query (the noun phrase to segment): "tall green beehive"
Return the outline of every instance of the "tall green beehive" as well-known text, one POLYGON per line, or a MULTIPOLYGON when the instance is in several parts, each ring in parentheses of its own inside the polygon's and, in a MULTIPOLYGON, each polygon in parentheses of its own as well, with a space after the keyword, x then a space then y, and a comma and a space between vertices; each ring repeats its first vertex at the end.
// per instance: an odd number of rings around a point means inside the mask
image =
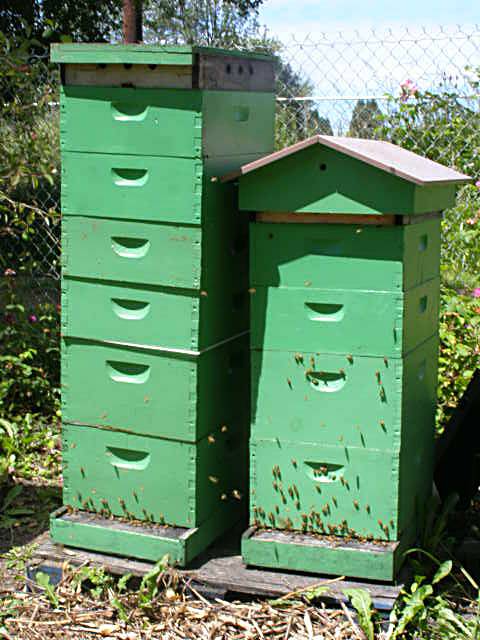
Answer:
POLYGON ((440 211, 454 203, 455 185, 467 181, 468 177, 385 142, 318 136, 247 165, 223 179, 227 182, 238 179, 240 208, 257 214, 250 228, 251 354, 252 390, 250 457, 250 528, 243 537, 242 552, 245 563, 270 567, 380 579, 393 579, 406 546, 413 541, 421 526, 424 507, 431 490, 437 369, 440 235, 440 211))
POLYGON ((62 345, 64 504, 69 510, 52 518, 52 539, 70 545, 155 560, 166 553, 183 565, 236 521, 246 492, 248 424, 248 222, 238 213, 234 187, 214 179, 273 150, 274 81, 272 60, 266 56, 190 47, 66 44, 52 47, 52 60, 61 63, 62 80, 61 95, 62 201, 63 224, 62 345))

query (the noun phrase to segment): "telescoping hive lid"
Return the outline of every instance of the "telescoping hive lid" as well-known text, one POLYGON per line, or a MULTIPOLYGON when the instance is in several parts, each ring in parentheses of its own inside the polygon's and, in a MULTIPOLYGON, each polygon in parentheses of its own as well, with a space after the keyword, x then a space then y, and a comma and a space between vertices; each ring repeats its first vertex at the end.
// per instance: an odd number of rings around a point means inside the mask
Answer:
POLYGON ((397 214, 406 215, 439 211, 453 205, 457 186, 471 181, 471 177, 388 142, 366 139, 317 135, 244 165, 237 171, 223 177, 222 181, 239 180, 239 203, 242 210, 280 212, 354 214, 397 214))
POLYGON ((196 46, 166 46, 138 44, 70 43, 51 45, 51 61, 62 64, 62 84, 90 84, 104 86, 191 88, 217 90, 239 90, 273 92, 275 88, 274 67, 275 57, 263 53, 196 46))

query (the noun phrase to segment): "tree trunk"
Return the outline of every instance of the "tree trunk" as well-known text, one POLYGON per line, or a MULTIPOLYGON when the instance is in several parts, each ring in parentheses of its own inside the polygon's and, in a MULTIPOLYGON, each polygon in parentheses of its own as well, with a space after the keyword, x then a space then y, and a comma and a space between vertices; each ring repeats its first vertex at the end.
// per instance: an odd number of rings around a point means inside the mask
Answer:
POLYGON ((132 43, 141 42, 143 37, 142 4, 141 0, 123 0, 123 39, 125 43, 132 43))

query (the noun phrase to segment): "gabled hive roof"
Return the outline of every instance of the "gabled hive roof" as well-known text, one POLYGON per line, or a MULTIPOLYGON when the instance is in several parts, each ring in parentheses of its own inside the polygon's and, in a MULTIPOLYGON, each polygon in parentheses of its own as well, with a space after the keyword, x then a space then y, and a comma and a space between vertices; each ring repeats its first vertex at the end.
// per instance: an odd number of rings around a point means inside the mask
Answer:
POLYGON ((229 181, 250 173, 309 147, 317 144, 328 147, 346 155, 357 159, 417 185, 423 186, 449 184, 458 184, 470 182, 472 178, 455 170, 421 156, 389 142, 367 139, 321 135, 316 135, 312 137, 244 165, 238 170, 223 177, 222 181, 229 181))

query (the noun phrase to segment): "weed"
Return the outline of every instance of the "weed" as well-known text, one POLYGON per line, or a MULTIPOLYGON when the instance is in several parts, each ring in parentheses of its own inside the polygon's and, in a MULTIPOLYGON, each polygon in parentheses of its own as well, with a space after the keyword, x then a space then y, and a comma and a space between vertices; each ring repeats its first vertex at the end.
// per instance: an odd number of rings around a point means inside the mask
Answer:
POLYGON ((56 595, 55 588, 52 584, 50 580, 50 576, 48 574, 41 572, 37 572, 35 576, 35 580, 37 585, 41 587, 44 591, 46 596, 50 603, 54 608, 58 608, 60 603, 58 596, 56 595))
POLYGON ((352 588, 350 589, 346 589, 342 592, 349 598, 352 605, 356 611, 359 625, 368 640, 374 640, 375 636, 374 623, 374 611, 370 594, 366 590, 359 588, 352 588))

